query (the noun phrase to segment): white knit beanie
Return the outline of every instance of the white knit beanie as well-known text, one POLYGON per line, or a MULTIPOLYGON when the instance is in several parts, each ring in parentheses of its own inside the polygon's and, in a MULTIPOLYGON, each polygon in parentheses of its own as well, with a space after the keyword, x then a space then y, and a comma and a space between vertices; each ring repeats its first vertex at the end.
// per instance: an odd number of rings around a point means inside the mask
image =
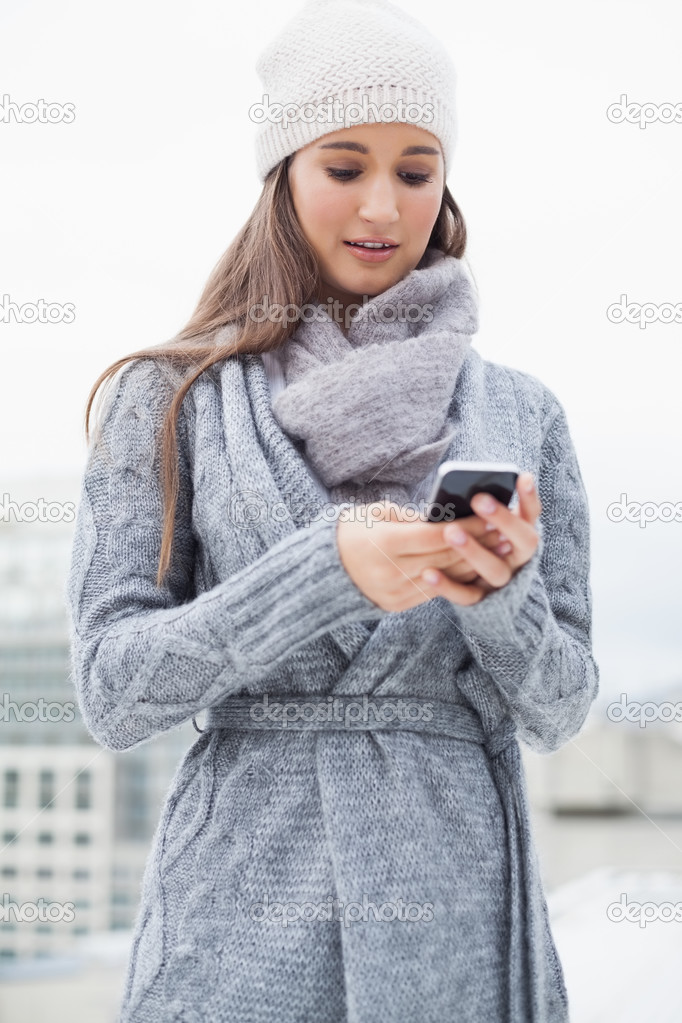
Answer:
POLYGON ((255 66, 264 88, 263 100, 250 108, 250 116, 261 124, 256 136, 256 160, 261 181, 285 157, 326 134, 357 124, 390 121, 411 122, 438 137, 443 150, 446 177, 456 138, 454 94, 456 79, 455 70, 446 48, 418 21, 387 0, 309 0, 261 54, 255 66))

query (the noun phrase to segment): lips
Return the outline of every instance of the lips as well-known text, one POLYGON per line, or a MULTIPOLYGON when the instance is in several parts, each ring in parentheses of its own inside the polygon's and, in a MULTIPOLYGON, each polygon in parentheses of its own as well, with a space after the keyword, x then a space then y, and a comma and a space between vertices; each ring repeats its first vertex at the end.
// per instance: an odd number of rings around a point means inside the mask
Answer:
POLYGON ((350 242, 343 241, 349 251, 357 261, 360 261, 367 265, 384 263, 391 259, 393 254, 399 246, 394 244, 378 247, 366 247, 360 244, 354 244, 350 242))
POLYGON ((365 244, 362 242, 354 242, 345 240, 344 244, 352 247, 365 249, 369 251, 382 251, 398 247, 396 244, 384 242, 373 244, 365 244))

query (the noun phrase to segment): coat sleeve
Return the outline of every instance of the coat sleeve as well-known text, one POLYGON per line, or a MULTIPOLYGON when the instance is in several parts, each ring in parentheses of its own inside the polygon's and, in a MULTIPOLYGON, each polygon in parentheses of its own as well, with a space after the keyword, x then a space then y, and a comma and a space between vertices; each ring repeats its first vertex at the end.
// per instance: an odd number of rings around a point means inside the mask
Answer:
POLYGON ((557 750, 578 733, 598 692, 599 670, 593 657, 591 637, 590 540, 589 514, 586 493, 563 408, 554 396, 549 428, 545 432, 537 483, 543 509, 536 525, 541 540, 530 561, 518 570, 507 585, 485 596, 478 604, 465 607, 449 602, 474 662, 469 670, 484 674, 497 689, 516 724, 519 736, 539 754, 557 750))
POLYGON ((255 561, 206 592, 194 595, 197 540, 192 525, 193 490, 185 409, 191 389, 181 407, 177 428, 180 477, 171 570, 161 588, 155 583, 162 533, 162 495, 157 431, 173 390, 154 360, 138 360, 126 366, 101 421, 101 432, 90 441, 75 523, 70 565, 63 592, 69 621, 71 678, 86 727, 98 743, 112 750, 129 749, 184 721, 248 683, 256 682, 301 647, 339 625, 387 614, 357 588, 342 565, 336 541, 336 521, 318 519, 280 540, 255 561))

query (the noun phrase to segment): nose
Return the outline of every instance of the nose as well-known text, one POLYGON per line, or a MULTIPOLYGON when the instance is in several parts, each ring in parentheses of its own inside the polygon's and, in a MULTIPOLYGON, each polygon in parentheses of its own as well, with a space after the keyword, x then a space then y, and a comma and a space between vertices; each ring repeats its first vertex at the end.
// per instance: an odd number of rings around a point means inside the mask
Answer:
POLYGON ((399 216, 396 197, 395 187, 388 174, 375 174, 369 178, 363 191, 358 213, 363 220, 379 224, 389 224, 395 222, 399 216))

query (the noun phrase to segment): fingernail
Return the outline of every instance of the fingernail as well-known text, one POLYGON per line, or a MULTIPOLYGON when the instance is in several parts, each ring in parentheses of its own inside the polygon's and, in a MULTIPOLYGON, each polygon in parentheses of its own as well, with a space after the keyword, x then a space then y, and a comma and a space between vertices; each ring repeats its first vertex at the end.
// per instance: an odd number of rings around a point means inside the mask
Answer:
POLYGON ((458 545, 463 545, 466 541, 466 536, 465 532, 455 525, 451 525, 444 531, 444 535, 447 542, 458 545))
POLYGON ((522 489, 528 493, 532 492, 534 488, 534 481, 531 473, 524 473, 523 478, 522 489))
POLYGON ((436 571, 429 569, 423 571, 422 576, 423 580, 430 584, 434 584, 438 582, 439 578, 438 574, 436 571))
POLYGON ((512 547, 511 542, 507 541, 502 543, 501 543, 496 547, 496 551, 498 554, 505 555, 512 551, 512 547))
POLYGON ((472 500, 472 506, 484 513, 492 513, 495 509, 496 505, 494 499, 485 493, 480 495, 476 495, 472 500))

